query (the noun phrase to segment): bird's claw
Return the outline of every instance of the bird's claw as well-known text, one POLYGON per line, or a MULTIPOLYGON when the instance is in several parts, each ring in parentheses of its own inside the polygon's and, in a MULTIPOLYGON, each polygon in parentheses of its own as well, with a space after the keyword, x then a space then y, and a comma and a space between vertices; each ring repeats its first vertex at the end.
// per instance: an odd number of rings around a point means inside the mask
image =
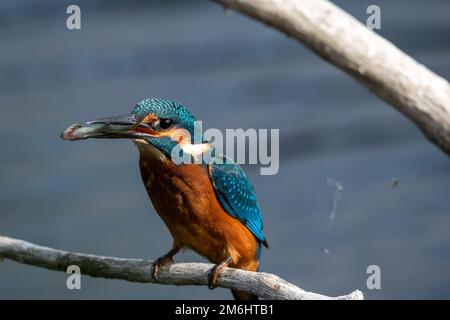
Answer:
POLYGON ((151 267, 151 276, 154 281, 156 281, 158 280, 158 276, 161 268, 160 267, 157 262, 154 262, 151 267))
POLYGON ((214 266, 211 270, 208 275, 208 287, 211 291, 212 290, 218 287, 217 285, 217 281, 219 277, 222 270, 227 267, 232 260, 229 256, 226 260, 221 263, 214 266))
POLYGON ((158 280, 159 274, 161 271, 163 267, 170 265, 173 261, 172 259, 165 256, 159 258, 152 264, 151 269, 151 276, 153 280, 157 282, 158 280))
POLYGON ((217 288, 217 281, 220 274, 220 270, 218 269, 219 265, 215 265, 211 270, 208 275, 208 288, 211 290, 217 288))

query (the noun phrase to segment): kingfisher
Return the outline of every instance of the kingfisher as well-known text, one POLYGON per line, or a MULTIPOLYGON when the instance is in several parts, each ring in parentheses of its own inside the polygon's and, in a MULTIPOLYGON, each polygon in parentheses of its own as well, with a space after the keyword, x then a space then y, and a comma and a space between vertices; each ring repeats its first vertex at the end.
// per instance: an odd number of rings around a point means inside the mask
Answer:
MULTIPOLYGON (((196 118, 186 107, 172 100, 155 98, 141 100, 126 116, 111 117, 70 126, 60 136, 65 140, 73 141, 91 138, 104 139, 128 139, 133 141, 139 153, 139 163, 142 180, 154 208, 165 224, 173 239, 171 249, 152 264, 150 273, 156 282, 161 269, 173 262, 173 257, 182 249, 191 249, 214 264, 208 276, 208 287, 214 290, 221 272, 225 267, 229 267, 258 272, 262 246, 269 247, 263 232, 263 223, 255 192, 243 169, 237 164, 214 148, 212 144, 202 138, 196 139, 194 134, 196 118), (199 161, 180 161, 173 154, 181 155, 182 159, 196 159, 209 153, 199 161)), ((240 300, 253 300, 258 298, 249 292, 232 290, 234 298, 240 300)))

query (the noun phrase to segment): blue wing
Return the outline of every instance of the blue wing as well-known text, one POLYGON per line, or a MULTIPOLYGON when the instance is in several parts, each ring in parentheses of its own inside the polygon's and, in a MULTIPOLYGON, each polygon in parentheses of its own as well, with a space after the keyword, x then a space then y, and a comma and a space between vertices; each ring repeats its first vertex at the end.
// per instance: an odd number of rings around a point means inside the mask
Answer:
POLYGON ((219 164, 213 163, 209 164, 209 173, 216 192, 217 197, 227 213, 236 218, 250 230, 260 243, 267 247, 268 245, 263 232, 263 224, 258 204, 253 188, 241 167, 234 163, 227 163, 230 161, 226 161, 224 156, 223 164, 219 164))

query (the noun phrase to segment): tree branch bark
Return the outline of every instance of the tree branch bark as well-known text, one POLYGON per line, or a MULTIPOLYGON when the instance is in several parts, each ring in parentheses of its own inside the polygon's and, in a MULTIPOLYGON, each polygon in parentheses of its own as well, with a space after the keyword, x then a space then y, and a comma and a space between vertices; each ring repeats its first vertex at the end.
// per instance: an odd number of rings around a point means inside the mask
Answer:
POLYGON ((324 59, 328 61, 346 72, 369 88, 376 95, 390 104, 414 122, 434 144, 450 155, 450 86, 448 81, 434 73, 400 50, 390 42, 370 30, 364 25, 343 10, 326 0, 212 0, 221 4, 225 7, 233 9, 265 23, 300 41, 324 59))
MULTIPOLYGON (((31 265, 53 270, 66 272, 68 266, 73 265, 80 267, 82 275, 105 278, 126 280, 132 282, 155 283, 150 274, 152 261, 140 259, 128 259, 69 252, 37 245, 21 240, 0 236, 0 257, 31 265)), ((363 300, 363 293, 357 290, 347 295, 332 297, 306 291, 290 283, 275 275, 267 273, 246 271, 238 269, 225 268, 218 281, 218 286, 225 288, 248 291, 262 298, 275 300, 282 299, 309 300, 363 300)), ((178 263, 162 269, 157 283, 161 284, 182 285, 207 285, 207 276, 213 265, 205 263, 178 263)))

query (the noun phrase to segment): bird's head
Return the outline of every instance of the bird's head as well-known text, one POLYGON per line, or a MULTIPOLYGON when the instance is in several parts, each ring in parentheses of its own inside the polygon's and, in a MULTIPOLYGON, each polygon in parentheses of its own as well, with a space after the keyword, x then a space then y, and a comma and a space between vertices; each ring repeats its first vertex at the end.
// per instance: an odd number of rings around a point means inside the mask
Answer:
POLYGON ((88 122, 84 124, 74 124, 67 128, 61 135, 62 139, 72 141, 92 138, 115 139, 129 139, 146 143, 151 144, 166 153, 170 154, 171 149, 177 144, 182 142, 192 144, 194 137, 194 129, 195 117, 183 106, 173 101, 164 99, 150 98, 141 101, 136 105, 130 114, 123 116, 106 118, 88 122))

